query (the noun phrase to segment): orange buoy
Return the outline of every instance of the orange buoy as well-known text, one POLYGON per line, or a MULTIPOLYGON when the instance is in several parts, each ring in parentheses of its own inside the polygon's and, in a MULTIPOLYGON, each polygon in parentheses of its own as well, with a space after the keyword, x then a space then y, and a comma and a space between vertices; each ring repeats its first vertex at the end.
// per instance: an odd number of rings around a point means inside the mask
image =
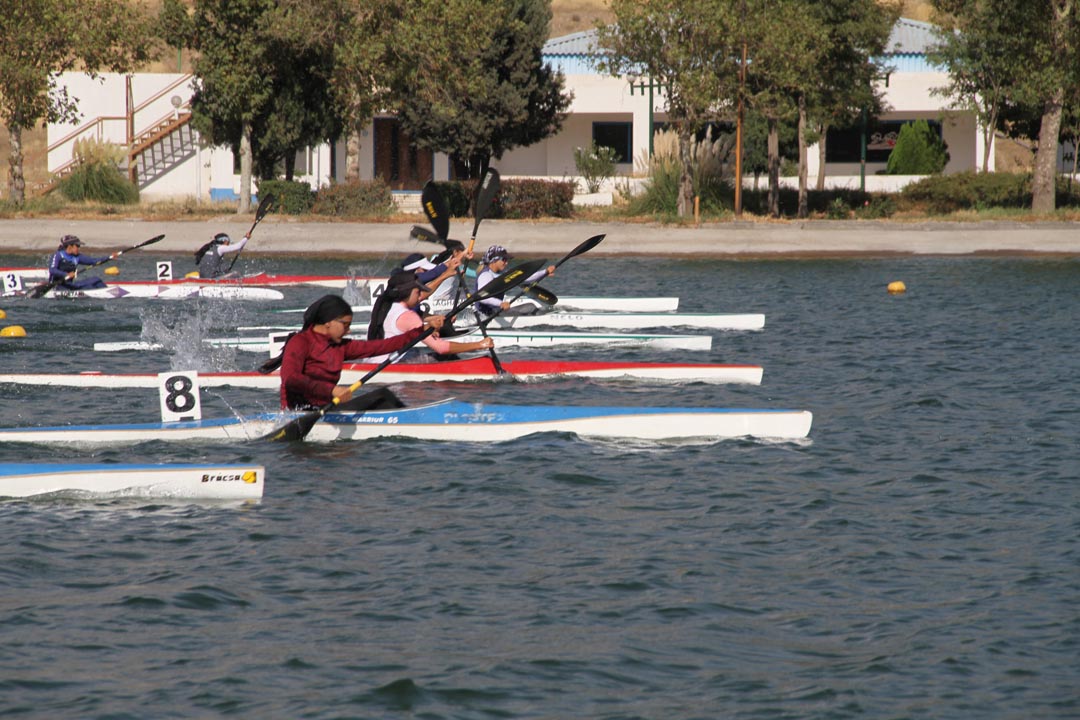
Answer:
POLYGON ((104 271, 106 275, 119 275, 120 271, 118 267, 114 266, 111 266, 104 271))
POLYGON ((906 292, 906 285, 901 281, 893 281, 888 284, 887 289, 890 294, 900 294, 906 292))
POLYGON ((0 337, 10 337, 19 338, 26 337, 26 331, 22 326, 16 325, 0 328, 0 337))

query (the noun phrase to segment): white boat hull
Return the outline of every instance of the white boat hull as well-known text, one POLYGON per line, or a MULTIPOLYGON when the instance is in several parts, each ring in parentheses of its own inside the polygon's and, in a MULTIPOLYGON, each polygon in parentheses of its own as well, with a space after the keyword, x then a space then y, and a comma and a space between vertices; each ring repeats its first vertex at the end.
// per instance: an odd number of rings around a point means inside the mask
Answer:
MULTIPOLYGON (((501 363, 509 376, 518 381, 537 381, 557 377, 579 377, 597 379, 634 379, 677 382, 733 383, 760 384, 764 372, 760 365, 718 364, 511 360, 501 363)), ((389 366, 378 374, 376 383, 461 381, 468 382, 500 380, 489 357, 481 357, 441 362, 398 364, 389 366)), ((158 388, 162 379, 156 374, 104 374, 97 371, 75 374, 36 374, 28 373, 0 374, 0 384, 15 384, 69 387, 133 388, 158 388)), ((277 373, 265 374, 254 372, 210 372, 197 374, 199 385, 206 387, 238 387, 278 389, 281 382, 277 373)), ((344 366, 340 383, 351 384, 375 368, 375 364, 349 363, 344 366)))
MULTIPOLYGON (((678 309, 679 297, 611 297, 567 296, 559 298, 556 308, 560 310, 613 312, 656 313, 673 312, 678 309)), ((452 301, 430 303, 429 308, 435 312, 442 312, 452 307, 452 301)), ((372 305, 352 305, 353 312, 357 314, 371 312, 372 305)), ((281 313, 302 313, 307 308, 291 308, 274 311, 281 313)), ((519 303, 528 303, 527 298, 523 298, 519 303)))
MULTIPOLYGON (((487 405, 448 400, 420 407, 358 413, 330 413, 314 425, 306 439, 317 442, 370 439, 381 437, 406 437, 454 442, 501 442, 543 432, 575 433, 579 436, 663 441, 680 440, 711 440, 742 437, 797 439, 807 437, 813 420, 810 412, 799 410, 487 405)), ((96 444, 122 444, 151 441, 234 441, 259 440, 296 416, 265 414, 251 417, 169 423, 14 428, 0 429, 0 442, 96 444)))
POLYGON ((284 299, 284 294, 276 290, 264 287, 176 285, 171 286, 157 285, 112 284, 104 288, 77 290, 55 289, 43 294, 43 298, 69 298, 118 299, 128 298, 139 299, 148 298, 170 300, 186 299, 194 297, 257 301, 272 301, 284 299))
POLYGON ((682 327, 718 330, 758 330, 764 327, 766 317, 762 314, 711 314, 699 313, 679 314, 649 313, 574 313, 557 311, 543 314, 516 316, 497 315, 488 326, 489 330, 494 329, 508 330, 541 327, 572 327, 584 329, 640 330, 649 328, 682 327))
MULTIPOLYGON (((670 350, 692 350, 709 351, 712 346, 712 336, 649 334, 612 334, 557 332, 532 332, 505 330, 491 330, 487 334, 494 339, 496 348, 520 347, 531 348, 557 346, 592 345, 645 347, 670 350)), ((239 337, 235 338, 209 338, 202 341, 210 346, 235 348, 244 351, 274 354, 280 349, 280 344, 261 337, 239 337)), ((95 352, 148 351, 165 349, 162 344, 143 341, 96 342, 93 348, 95 352)), ((471 341, 481 337, 478 330, 472 333, 456 336, 455 340, 471 341)))
POLYGON ((45 495, 94 495, 214 499, 230 500, 261 498, 265 483, 265 468, 257 465, 234 465, 90 464, 0 463, 0 497, 27 497, 45 495))

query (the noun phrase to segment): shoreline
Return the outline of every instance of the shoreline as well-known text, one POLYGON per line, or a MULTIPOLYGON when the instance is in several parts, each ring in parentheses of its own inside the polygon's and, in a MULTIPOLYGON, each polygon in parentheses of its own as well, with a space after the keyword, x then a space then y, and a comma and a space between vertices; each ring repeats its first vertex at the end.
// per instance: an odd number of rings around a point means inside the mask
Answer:
MULTIPOLYGON (((481 251, 491 244, 504 244, 513 254, 558 257, 593 235, 606 234, 606 240, 589 253, 593 256, 656 256, 757 259, 792 258, 926 256, 1080 256, 1080 222, 915 222, 839 220, 704 223, 698 227, 640 223, 581 221, 522 221, 486 219, 477 232, 476 249, 481 251)), ((0 220, 0 254, 37 254, 54 252, 62 234, 79 235, 92 255, 124 249, 163 232, 166 238, 141 252, 148 254, 191 253, 218 232, 227 232, 236 239, 251 227, 252 216, 223 216, 187 221, 68 219, 42 218, 0 220)), ((260 223, 244 252, 250 255, 300 254, 336 257, 438 251, 438 245, 410 239, 411 225, 427 225, 421 217, 390 222, 314 222, 273 215, 260 223)), ((450 236, 467 243, 473 227, 472 218, 452 219, 450 236)))

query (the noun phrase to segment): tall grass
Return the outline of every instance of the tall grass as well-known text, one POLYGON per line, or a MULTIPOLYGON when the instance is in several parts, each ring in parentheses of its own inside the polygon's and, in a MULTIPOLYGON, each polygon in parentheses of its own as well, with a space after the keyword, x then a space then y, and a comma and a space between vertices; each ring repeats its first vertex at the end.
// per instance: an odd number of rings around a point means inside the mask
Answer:
POLYGON ((124 151, 117 146, 91 139, 75 142, 74 155, 78 165, 70 175, 62 179, 58 185, 58 190, 70 201, 95 201, 112 204, 134 204, 139 202, 139 192, 137 187, 129 181, 119 169, 119 162, 124 156, 124 151))
MULTIPOLYGON (((630 199, 628 210, 631 214, 660 215, 674 216, 677 211, 680 179, 682 170, 679 155, 679 137, 674 131, 663 131, 655 135, 652 158, 643 153, 636 160, 634 165, 650 176, 643 193, 630 199)), ((722 214, 731 204, 732 191, 724 176, 725 163, 731 151, 732 139, 726 136, 713 140, 710 129, 702 141, 691 139, 691 166, 690 171, 694 195, 700 198, 702 211, 722 214)))

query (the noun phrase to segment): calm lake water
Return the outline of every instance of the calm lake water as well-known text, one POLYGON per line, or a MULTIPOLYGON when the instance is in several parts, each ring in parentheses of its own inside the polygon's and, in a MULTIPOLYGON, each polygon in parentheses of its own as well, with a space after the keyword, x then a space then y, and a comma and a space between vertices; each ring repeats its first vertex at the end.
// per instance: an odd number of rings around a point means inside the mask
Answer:
MULTIPOLYGON (((92 450, 0 445, 0 461, 259 462, 267 467, 266 496, 253 504, 48 500, 0 502, 0 716, 36 718, 601 718, 605 719, 1080 718, 1080 259, 930 258, 746 261, 581 258, 568 262, 545 284, 561 295, 678 295, 681 311, 765 312, 765 330, 717 334, 711 353, 586 349, 558 351, 562 357, 759 363, 766 369, 761 386, 570 381, 397 387, 409 402, 444 397, 503 402, 804 408, 815 413, 809 441, 780 444, 742 440, 692 445, 597 442, 552 433, 494 445, 389 440, 325 445, 143 445, 92 450), (893 279, 908 284, 904 296, 885 292, 893 279)), ((282 320, 272 309, 305 306, 323 291, 286 288, 286 301, 268 304, 214 301, 3 301, 8 323, 25 326, 28 338, 0 341, 0 368, 9 371, 252 369, 261 356, 201 349, 194 339, 282 320), (163 353, 94 353, 92 343, 140 338, 169 340, 163 353)), ((0 412, 7 426, 158 419, 157 391, 0 387, 0 412)), ((306 273, 385 271, 391 260, 264 259, 244 256, 243 269, 306 273)), ((202 395, 204 417, 277 407, 273 392, 207 388, 202 395)), ((126 279, 149 276, 154 256, 133 254, 118 262, 126 279)), ((46 258, 0 256, 0 265, 44 263, 46 258)), ((556 352, 505 350, 502 358, 553 356, 556 352)))

